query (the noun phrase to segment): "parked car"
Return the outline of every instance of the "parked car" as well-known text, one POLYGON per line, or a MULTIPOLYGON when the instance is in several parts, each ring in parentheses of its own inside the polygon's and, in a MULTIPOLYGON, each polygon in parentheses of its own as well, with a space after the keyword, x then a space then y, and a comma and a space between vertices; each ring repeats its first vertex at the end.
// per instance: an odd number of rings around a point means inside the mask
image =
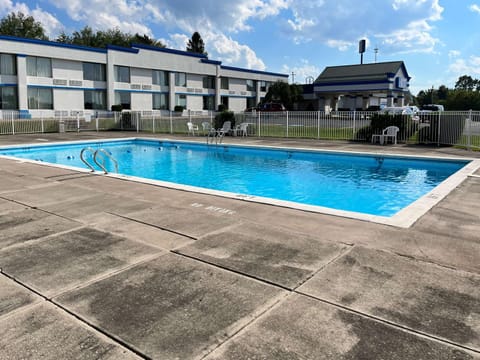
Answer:
POLYGON ((282 105, 284 104, 272 102, 267 102, 269 103, 260 104, 258 108, 257 107, 257 111, 267 112, 271 112, 286 111, 286 108, 282 105))
POLYGON ((444 107, 443 105, 435 104, 429 104, 421 106, 419 113, 423 113, 436 112, 440 112, 444 111, 444 107))
POLYGON ((399 115, 414 115, 414 111, 412 110, 410 106, 404 106, 402 107, 385 107, 379 112, 380 114, 399 115))
POLYGON ((401 107, 386 107, 379 111, 380 114, 399 115, 405 115, 410 116, 413 121, 418 121, 419 119, 417 112, 413 109, 417 107, 409 106, 405 106, 401 107))

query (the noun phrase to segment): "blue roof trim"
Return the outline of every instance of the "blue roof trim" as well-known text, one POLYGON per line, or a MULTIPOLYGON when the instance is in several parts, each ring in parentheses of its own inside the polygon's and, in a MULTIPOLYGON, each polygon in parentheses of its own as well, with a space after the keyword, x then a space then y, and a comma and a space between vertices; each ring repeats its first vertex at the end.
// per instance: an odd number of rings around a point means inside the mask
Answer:
POLYGON ((184 51, 174 49, 164 48, 157 47, 143 44, 135 44, 137 43, 130 45, 133 47, 138 49, 142 49, 155 51, 173 54, 192 57, 204 59, 207 59, 207 56, 203 54, 195 53, 184 51))
POLYGON ((357 85, 362 84, 360 85, 369 84, 393 84, 393 80, 366 80, 364 81, 344 82, 338 82, 318 83, 314 83, 315 88, 319 87, 330 86, 346 86, 357 85))
POLYGON ((220 61, 205 59, 201 59, 201 62, 204 63, 212 64, 217 65, 221 65, 222 62, 220 61))
POLYGON ((244 72, 269 75, 284 77, 288 79, 289 75, 277 73, 261 71, 260 70, 246 69, 236 67, 226 66, 221 66, 222 69, 234 71, 244 72))
POLYGON ((380 88, 365 89, 363 90, 351 89, 347 90, 342 88, 337 88, 339 89, 331 89, 325 90, 315 89, 315 93, 325 93, 340 92, 344 92, 348 91, 349 92, 357 92, 361 93, 366 92, 380 91, 391 90, 398 92, 402 92, 406 93, 409 91, 407 90, 392 89, 380 88))
POLYGON ((28 83, 27 88, 43 88, 47 89, 64 90, 68 90, 87 91, 91 90, 100 91, 107 91, 107 89, 105 88, 97 88, 77 87, 68 86, 50 85, 43 85, 29 84, 28 83))
POLYGON ((183 95, 196 96, 203 96, 214 97, 215 95, 216 94, 204 93, 199 93, 183 92, 175 92, 175 94, 183 95))
POLYGON ((167 91, 155 90, 151 90, 133 89, 114 89, 114 92, 123 92, 134 93, 153 94, 169 94, 169 92, 167 91))
POLYGON ((137 49, 128 48, 115 45, 107 45, 107 50, 111 50, 123 52, 134 53, 136 54, 139 53, 139 50, 137 49))
POLYGON ((16 87, 19 85, 16 83, 0 83, 0 87, 16 87))
POLYGON ((88 51, 102 53, 106 53, 107 51, 106 49, 98 48, 91 47, 78 45, 68 44, 51 41, 35 39, 24 38, 12 36, 0 35, 0 40, 20 42, 32 44, 36 44, 40 45, 57 47, 66 48, 77 50, 88 51))

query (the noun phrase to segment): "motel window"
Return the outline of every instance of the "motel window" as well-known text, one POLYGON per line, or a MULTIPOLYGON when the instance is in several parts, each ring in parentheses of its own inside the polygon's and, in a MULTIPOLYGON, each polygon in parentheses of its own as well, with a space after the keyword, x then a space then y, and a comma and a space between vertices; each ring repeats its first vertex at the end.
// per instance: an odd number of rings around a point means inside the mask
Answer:
POLYGON ((270 85, 270 82, 265 81, 261 81, 260 84, 260 91, 263 92, 267 92, 270 85))
POLYGON ((116 66, 114 67, 115 73, 115 82, 131 83, 130 82, 130 68, 125 66, 116 66))
POLYGON ((246 85, 247 91, 253 92, 256 91, 256 81, 252 80, 246 80, 246 85))
POLYGON ((252 108, 256 107, 256 98, 254 97, 248 97, 250 98, 246 98, 246 106, 247 110, 248 108, 252 108))
POLYGON ((215 77, 211 76, 206 76, 204 77, 203 78, 203 88, 206 89, 215 89, 215 77))
POLYGON ((175 86, 184 87, 186 87, 187 86, 186 73, 175 73, 175 86))
POLYGON ((226 109, 230 108, 229 107, 229 98, 226 96, 221 96, 221 104, 225 106, 226 109))
POLYGON ((83 80, 100 81, 106 81, 106 69, 105 64, 94 63, 90 63, 87 62, 83 63, 83 80))
POLYGON ((18 109, 18 105, 17 88, 13 86, 6 86, 4 87, 0 87, 0 109, 3 110, 14 110, 18 109))
POLYGON ((157 70, 153 70, 152 73, 152 83, 156 85, 165 86, 169 86, 169 72, 165 71, 157 70))
POLYGON ((122 91, 116 91, 115 94, 115 104, 123 106, 122 107, 122 109, 127 109, 125 110, 131 109, 131 96, 130 92, 122 91))
POLYGON ((214 97, 212 96, 203 96, 203 110, 215 110, 215 106, 214 97))
POLYGON ((228 90, 229 88, 229 78, 225 77, 221 77, 221 89, 228 90))
POLYGON ((187 98, 185 94, 176 94, 175 97, 175 105, 178 106, 182 106, 185 110, 187 107, 187 98))
POLYGON ((14 55, 10 54, 0 54, 0 75, 16 75, 16 59, 14 55))
POLYGON ((28 109, 53 109, 53 92, 51 88, 44 88, 28 87, 28 109))
POLYGON ((27 76, 43 77, 52 78, 52 72, 51 59, 49 58, 27 56, 27 76))
POLYGON ((102 90, 85 90, 84 93, 84 109, 102 110, 106 110, 107 109, 106 100, 106 91, 102 90))
POLYGON ((169 109, 168 98, 168 94, 162 93, 155 93, 153 94, 152 95, 152 101, 153 107, 152 105, 153 110, 167 110, 169 109))

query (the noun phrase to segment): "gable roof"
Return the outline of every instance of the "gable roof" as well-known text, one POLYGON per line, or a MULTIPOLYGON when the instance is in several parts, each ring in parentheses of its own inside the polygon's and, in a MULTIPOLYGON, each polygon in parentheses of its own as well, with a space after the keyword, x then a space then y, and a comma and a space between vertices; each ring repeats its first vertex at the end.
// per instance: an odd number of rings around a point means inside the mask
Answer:
POLYGON ((372 81, 379 80, 386 80, 393 77, 397 73, 399 69, 402 69, 406 78, 410 80, 403 61, 396 61, 392 62, 387 62, 351 65, 335 66, 326 67, 322 73, 317 78, 313 84, 330 84, 335 83, 372 81))

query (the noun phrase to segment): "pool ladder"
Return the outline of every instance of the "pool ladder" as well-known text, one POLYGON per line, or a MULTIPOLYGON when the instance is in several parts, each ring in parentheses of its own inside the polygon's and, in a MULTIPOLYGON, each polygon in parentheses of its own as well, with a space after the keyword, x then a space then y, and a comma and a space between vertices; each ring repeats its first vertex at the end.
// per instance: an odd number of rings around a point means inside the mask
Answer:
POLYGON ((207 135, 207 145, 215 143, 215 145, 221 144, 223 140, 225 133, 223 130, 219 130, 211 129, 207 135))
POLYGON ((106 170, 105 163, 106 158, 110 159, 114 164, 115 168, 115 172, 118 173, 118 162, 113 158, 109 152, 102 148, 96 150, 90 147, 86 147, 81 150, 80 154, 80 158, 84 164, 94 173, 95 169, 84 157, 84 153, 88 151, 93 155, 93 160, 95 164, 103 170, 106 175, 109 172, 106 170), (99 153, 101 155, 99 158, 99 153))

